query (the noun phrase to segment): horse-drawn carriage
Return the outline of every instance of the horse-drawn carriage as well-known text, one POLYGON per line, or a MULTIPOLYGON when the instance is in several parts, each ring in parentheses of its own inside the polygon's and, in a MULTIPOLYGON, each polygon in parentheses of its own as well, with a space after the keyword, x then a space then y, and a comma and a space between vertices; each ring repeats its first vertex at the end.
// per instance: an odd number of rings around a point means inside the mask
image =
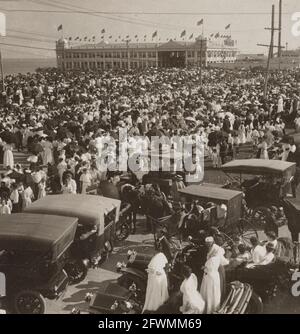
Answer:
POLYGON ((218 244, 226 247, 232 245, 236 242, 241 242, 249 246, 250 237, 259 235, 250 220, 243 216, 243 210, 242 205, 243 197, 243 193, 239 191, 204 185, 192 185, 178 191, 180 197, 182 209, 166 217, 158 218, 148 216, 151 222, 152 230, 154 237, 155 245, 158 245, 159 234, 162 229, 166 231, 168 235, 178 238, 180 240, 186 240, 190 237, 197 240, 201 236, 210 235, 214 236, 218 244))
POLYGON ((284 200, 290 190, 296 170, 296 164, 283 161, 275 161, 260 159, 245 159, 232 161, 222 166, 221 170, 227 174, 233 182, 229 182, 225 187, 229 189, 237 189, 242 190, 245 194, 245 201, 247 213, 251 218, 255 225, 266 228, 266 224, 279 224, 283 222, 284 218, 283 212, 284 200), (228 174, 239 174, 238 179, 232 177, 228 174))

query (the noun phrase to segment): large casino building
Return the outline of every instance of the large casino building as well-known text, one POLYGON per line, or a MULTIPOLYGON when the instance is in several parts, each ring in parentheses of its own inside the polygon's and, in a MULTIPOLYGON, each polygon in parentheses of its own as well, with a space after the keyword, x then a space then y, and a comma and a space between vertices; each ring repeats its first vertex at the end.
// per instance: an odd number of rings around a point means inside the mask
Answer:
POLYGON ((215 63, 234 63, 238 52, 234 41, 230 38, 220 38, 212 40, 200 37, 194 41, 186 42, 182 42, 171 40, 165 43, 133 43, 129 42, 121 43, 110 43, 102 42, 97 44, 75 45, 70 44, 69 41, 62 39, 56 42, 57 66, 63 70, 78 69, 88 70, 89 69, 114 69, 118 68, 125 69, 133 69, 151 67, 184 67, 199 66, 202 61, 203 67, 215 63))

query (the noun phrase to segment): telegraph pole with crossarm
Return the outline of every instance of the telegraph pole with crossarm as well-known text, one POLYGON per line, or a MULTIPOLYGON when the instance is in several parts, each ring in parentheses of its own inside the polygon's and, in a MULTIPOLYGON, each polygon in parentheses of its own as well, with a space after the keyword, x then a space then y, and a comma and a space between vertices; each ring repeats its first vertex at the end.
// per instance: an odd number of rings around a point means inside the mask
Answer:
POLYGON ((266 30, 270 30, 271 32, 271 40, 269 45, 262 44, 258 44, 256 45, 261 46, 268 47, 269 49, 267 64, 266 72, 265 75, 264 94, 264 98, 266 98, 267 97, 268 83, 270 67, 270 64, 271 60, 274 56, 274 47, 283 48, 280 46, 274 46, 274 32, 277 30, 279 30, 279 28, 275 28, 275 23, 274 25, 275 17, 275 7, 276 6, 272 5, 271 25, 271 28, 265 28, 266 30))

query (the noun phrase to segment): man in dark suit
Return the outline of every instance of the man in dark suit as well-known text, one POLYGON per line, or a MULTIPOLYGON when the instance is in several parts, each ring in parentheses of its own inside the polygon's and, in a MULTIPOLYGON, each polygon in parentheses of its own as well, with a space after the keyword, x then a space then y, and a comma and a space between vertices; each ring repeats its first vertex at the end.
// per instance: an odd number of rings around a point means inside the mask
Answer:
POLYGON ((223 123, 223 131, 227 133, 230 133, 231 129, 231 126, 228 115, 226 115, 224 120, 223 123))

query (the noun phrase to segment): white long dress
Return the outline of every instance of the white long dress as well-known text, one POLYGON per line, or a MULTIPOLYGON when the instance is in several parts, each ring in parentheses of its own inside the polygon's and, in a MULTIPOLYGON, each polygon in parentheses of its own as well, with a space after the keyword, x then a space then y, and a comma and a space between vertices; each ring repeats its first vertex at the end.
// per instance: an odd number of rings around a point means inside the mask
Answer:
POLYGON ((164 269, 168 261, 166 257, 163 253, 157 253, 151 260, 148 266, 148 277, 145 302, 143 309, 143 313, 145 311, 155 311, 167 301, 169 297, 167 276, 164 269))
POLYGON ((3 164, 5 168, 10 166, 11 170, 14 166, 14 159, 12 150, 12 146, 9 144, 4 144, 3 149, 4 153, 3 160, 3 164))
POLYGON ((43 144, 44 149, 43 156, 43 164, 45 165, 49 164, 48 163, 52 165, 54 163, 53 150, 53 144, 49 141, 45 141, 43 144))
POLYGON ((210 257, 205 264, 204 274, 201 285, 200 293, 204 300, 206 305, 206 313, 211 314, 217 310, 220 306, 221 298, 221 287, 219 271, 218 271, 220 264, 221 259, 219 255, 210 257))
POLYGON ((180 289, 183 295, 183 304, 180 308, 180 311, 184 314, 203 314, 205 308, 205 304, 204 300, 201 295, 197 290, 198 286, 198 281, 196 275, 192 273, 190 277, 182 282, 180 289))
POLYGON ((23 202, 22 207, 23 205, 23 209, 31 205, 32 201, 33 198, 34 200, 34 195, 32 190, 30 186, 28 186, 23 192, 23 202))

